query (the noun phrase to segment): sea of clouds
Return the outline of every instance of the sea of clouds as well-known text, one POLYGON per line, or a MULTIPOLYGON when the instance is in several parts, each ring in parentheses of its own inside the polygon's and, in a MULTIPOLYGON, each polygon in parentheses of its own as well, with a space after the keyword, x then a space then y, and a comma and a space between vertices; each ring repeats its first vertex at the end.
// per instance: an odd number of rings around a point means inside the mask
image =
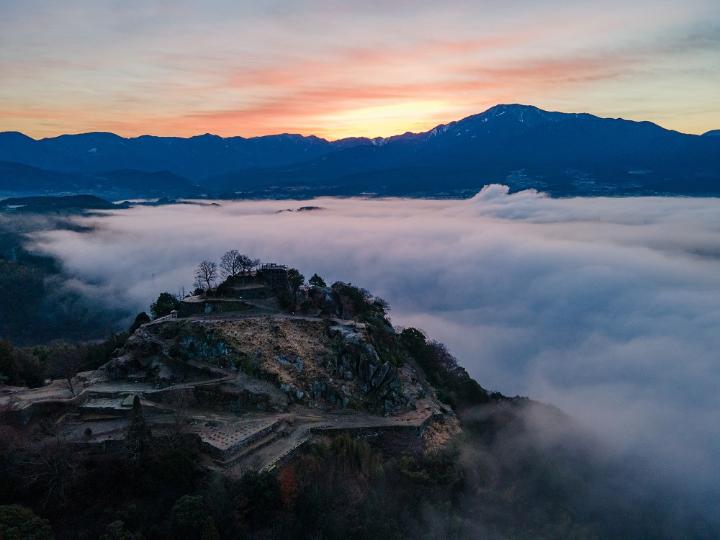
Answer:
POLYGON ((178 292, 190 288, 194 266, 202 259, 218 259, 225 250, 234 248, 266 261, 287 263, 300 269, 308 277, 316 271, 328 281, 345 280, 367 288, 390 302, 395 325, 420 327, 444 344, 483 386, 511 395, 520 394, 556 405, 599 434, 618 451, 642 457, 663 476, 699 496, 720 486, 720 306, 720 199, 667 198, 594 198, 552 199, 532 190, 509 195, 506 186, 492 185, 469 200, 350 199, 222 202, 218 206, 184 204, 113 211, 101 216, 77 218, 93 232, 49 231, 33 237, 34 248, 61 258, 76 287, 110 305, 145 310, 160 291, 178 292), (281 211, 309 205, 323 207, 312 212, 281 211))

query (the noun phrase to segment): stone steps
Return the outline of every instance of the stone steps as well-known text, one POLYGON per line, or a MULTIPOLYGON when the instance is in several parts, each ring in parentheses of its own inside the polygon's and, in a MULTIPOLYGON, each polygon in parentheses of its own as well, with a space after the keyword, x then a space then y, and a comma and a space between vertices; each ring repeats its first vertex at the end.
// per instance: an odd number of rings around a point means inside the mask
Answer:
POLYGON ((281 419, 277 418, 268 422, 252 422, 227 425, 215 430, 201 430, 199 434, 204 445, 212 459, 218 463, 223 463, 231 461, 248 449, 257 447, 257 443, 275 435, 282 425, 281 419))
MULTIPOLYGON (((275 443, 283 437, 279 429, 277 429, 254 441, 254 443, 247 445, 234 455, 228 459, 221 462, 216 460, 217 464, 226 469, 237 465, 244 460, 252 461, 252 456, 256 454, 261 450, 275 443)), ((253 467, 248 467, 249 469, 253 467)))
POLYGON ((304 428, 295 433, 289 441, 283 441, 284 445, 279 445, 278 452, 270 452, 265 462, 260 465, 259 470, 262 472, 270 471, 288 461, 295 455, 296 451, 306 443, 310 438, 313 432, 308 428, 304 428))

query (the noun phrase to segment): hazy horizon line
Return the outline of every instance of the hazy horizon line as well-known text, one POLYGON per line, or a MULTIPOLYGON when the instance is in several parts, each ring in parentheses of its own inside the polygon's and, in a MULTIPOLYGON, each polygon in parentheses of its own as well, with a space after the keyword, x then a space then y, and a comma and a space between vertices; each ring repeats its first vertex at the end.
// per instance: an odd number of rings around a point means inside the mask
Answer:
POLYGON ((37 138, 20 130, 0 130, 0 134, 17 133, 36 142, 53 139, 65 136, 75 136, 99 134, 113 135, 127 140, 138 139, 146 137, 188 139, 210 136, 225 139, 240 138, 248 140, 266 137, 289 136, 308 138, 316 138, 330 143, 354 139, 363 139, 371 141, 380 140, 387 140, 406 135, 416 135, 426 133, 438 128, 460 122, 476 116, 480 116, 498 107, 517 107, 534 108, 546 113, 553 113, 569 115, 586 115, 596 118, 610 120, 617 120, 634 123, 650 123, 665 130, 685 135, 702 137, 704 135, 720 128, 715 128, 699 133, 686 132, 666 127, 657 122, 649 120, 637 120, 620 117, 605 116, 587 112, 574 112, 543 109, 535 105, 520 103, 498 103, 480 112, 471 114, 458 119, 434 125, 423 131, 406 131, 387 136, 351 136, 336 138, 323 137, 312 133, 290 132, 270 132, 265 134, 248 136, 238 134, 226 136, 208 132, 185 136, 175 135, 157 135, 149 133, 133 136, 128 136, 112 131, 92 131, 64 132, 51 136, 37 138))

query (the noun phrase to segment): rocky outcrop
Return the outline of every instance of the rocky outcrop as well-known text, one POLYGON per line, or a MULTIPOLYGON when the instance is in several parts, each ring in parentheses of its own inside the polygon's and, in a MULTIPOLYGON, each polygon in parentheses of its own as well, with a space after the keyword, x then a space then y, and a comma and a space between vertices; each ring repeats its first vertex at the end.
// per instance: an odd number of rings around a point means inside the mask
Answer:
POLYGON ((77 394, 73 394, 63 380, 39 389, 24 389, 0 398, 0 409, 9 407, 16 416, 53 418, 61 436, 86 452, 121 452, 135 465, 142 463, 149 450, 179 437, 201 449, 204 465, 237 478, 249 470, 267 470, 291 459, 306 441, 344 434, 368 440, 393 454, 426 453, 444 447, 460 430, 453 412, 439 402, 420 369, 401 344, 402 339, 383 318, 366 317, 365 321, 279 314, 266 316, 201 319, 161 319, 140 326, 102 369, 77 375, 74 381, 77 394))
POLYGON ((158 323, 142 326, 130 337, 123 348, 104 368, 112 380, 123 380, 149 382, 159 386, 165 386, 186 380, 192 380, 216 377, 221 373, 217 369, 231 366, 230 350, 224 341, 205 331, 202 326, 188 325, 172 320, 164 324, 158 323))
POLYGON ((329 334, 333 338, 337 353, 334 367, 338 376, 347 381, 358 381, 363 393, 372 397, 376 408, 380 408, 385 414, 408 408, 413 405, 412 397, 403 392, 403 387, 397 367, 387 361, 383 362, 378 355, 375 349, 358 326, 334 325, 329 328, 329 334))
POLYGON ((160 387, 189 381, 223 379, 224 391, 218 392, 219 386, 196 391, 196 398, 211 402, 214 395, 223 407, 236 409, 247 406, 260 410, 280 408, 280 400, 262 397, 268 392, 267 385, 286 396, 286 404, 296 403, 311 407, 326 409, 346 408, 384 414, 393 414, 413 409, 418 398, 424 396, 425 392, 410 366, 402 366, 380 357, 368 335, 366 325, 358 322, 302 317, 283 316, 217 320, 174 319, 151 323, 140 327, 105 368, 110 378, 117 380, 140 381, 160 387), (248 381, 255 381, 253 390, 248 390, 248 381))

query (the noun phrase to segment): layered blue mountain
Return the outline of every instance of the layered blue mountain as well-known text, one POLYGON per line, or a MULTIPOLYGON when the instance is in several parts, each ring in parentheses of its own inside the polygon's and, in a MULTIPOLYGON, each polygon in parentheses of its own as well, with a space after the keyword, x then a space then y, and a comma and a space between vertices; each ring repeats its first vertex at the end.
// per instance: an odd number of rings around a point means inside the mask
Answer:
POLYGON ((191 196, 200 194, 200 189, 187 179, 165 171, 152 172, 126 169, 94 173, 63 172, 42 169, 16 162, 0 161, 0 194, 62 194, 95 193, 117 198, 126 197, 150 197, 191 196))
POLYGON ((514 189, 533 187, 558 195, 639 194, 658 193, 696 195, 720 194, 720 141, 716 137, 688 135, 664 129, 652 123, 600 118, 587 114, 550 113, 531 106, 501 105, 479 114, 417 134, 407 134, 336 152, 309 162, 271 170, 245 171, 213 179, 219 187, 254 189, 267 185, 314 189, 326 192, 348 194, 368 192, 391 195, 432 195, 472 193, 485 184, 499 182, 508 184, 514 189))
MULTIPOLYGON (((95 173, 118 169, 136 170, 152 172, 165 171, 194 180, 199 180, 214 175, 247 168, 280 166, 309 160, 353 144, 352 140, 333 143, 317 137, 285 134, 250 138, 236 137, 225 138, 208 134, 188 138, 143 136, 132 138, 124 138, 111 133, 91 133, 61 136, 36 140, 16 132, 0 133, 0 160, 17 162, 43 169, 70 172, 95 173)), ((357 139, 359 144, 365 139, 357 139)))
MULTIPOLYGON (((652 123, 602 118, 587 114, 552 113, 526 105, 498 105, 484 112, 422 132, 375 139, 355 138, 331 142, 314 136, 282 135, 249 138, 206 135, 188 138, 150 137, 125 138, 103 132, 35 140, 18 133, 0 133, 0 160, 38 168, 43 186, 54 183, 58 189, 67 184, 77 191, 79 179, 106 178, 117 187, 132 183, 134 174, 165 174, 164 180, 178 188, 172 194, 185 190, 229 197, 246 196, 265 197, 372 194, 418 196, 460 196, 473 193, 488 183, 505 183, 515 190, 532 187, 557 195, 654 194, 720 195, 720 138, 715 131, 699 136, 670 131, 652 123)), ((0 166, 0 189, 20 188, 30 175, 8 176, 0 166)))

